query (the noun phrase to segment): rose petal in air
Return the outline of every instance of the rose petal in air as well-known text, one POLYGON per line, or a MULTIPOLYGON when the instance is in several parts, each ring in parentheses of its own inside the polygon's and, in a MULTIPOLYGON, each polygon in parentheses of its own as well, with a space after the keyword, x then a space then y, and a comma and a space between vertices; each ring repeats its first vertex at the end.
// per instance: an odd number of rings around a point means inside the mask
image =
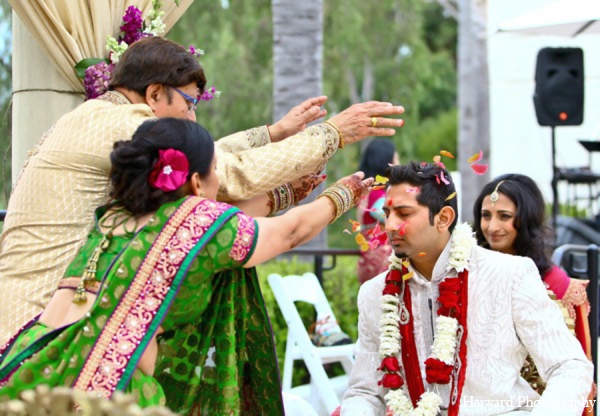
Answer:
POLYGON ((406 231, 405 228, 408 222, 409 221, 406 221, 402 223, 398 229, 399 235, 401 236, 405 235, 406 231))
POLYGON ((440 179, 444 184, 449 185, 450 183, 451 182, 447 180, 444 175, 443 172, 440 172, 439 175, 440 179))
POLYGON ((352 232, 355 232, 360 230, 361 228, 361 224, 357 221, 350 219, 349 220, 349 221, 352 225, 352 232))
POLYGON ((489 166, 484 164, 480 164, 474 163, 470 165, 473 171, 478 175, 482 175, 486 173, 488 169, 489 166))
POLYGON ((389 180, 389 178, 380 175, 376 175, 375 180, 377 183, 382 184, 386 184, 389 180))
POLYGON ((477 162, 481 160, 483 156, 483 151, 480 150, 480 152, 473 155, 466 161, 469 163, 477 162))

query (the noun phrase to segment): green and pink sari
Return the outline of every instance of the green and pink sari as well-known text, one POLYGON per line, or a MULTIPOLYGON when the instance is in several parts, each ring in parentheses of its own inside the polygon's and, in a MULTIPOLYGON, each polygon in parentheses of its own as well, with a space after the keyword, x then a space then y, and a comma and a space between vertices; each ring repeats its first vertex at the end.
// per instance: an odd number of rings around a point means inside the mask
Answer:
MULTIPOLYGON (((35 319, 20 330, 0 352, 0 401, 18 397, 20 392, 42 384, 53 386, 70 386, 109 397, 117 390, 135 393, 141 406, 164 404, 174 411, 190 415, 283 414, 279 377, 271 329, 254 269, 245 269, 241 266, 250 257, 257 238, 257 226, 254 220, 229 205, 199 198, 189 197, 161 207, 145 227, 135 234, 112 237, 109 245, 98 261, 97 281, 85 286, 88 292, 98 294, 95 303, 85 317, 74 323, 61 328, 48 328, 35 319), (137 368, 139 359, 160 326, 166 331, 158 337, 159 352, 154 375, 146 375, 137 368)), ((92 232, 58 287, 75 288, 94 249, 104 237, 97 229, 92 232)), ((97 219, 104 213, 99 209, 97 219)))

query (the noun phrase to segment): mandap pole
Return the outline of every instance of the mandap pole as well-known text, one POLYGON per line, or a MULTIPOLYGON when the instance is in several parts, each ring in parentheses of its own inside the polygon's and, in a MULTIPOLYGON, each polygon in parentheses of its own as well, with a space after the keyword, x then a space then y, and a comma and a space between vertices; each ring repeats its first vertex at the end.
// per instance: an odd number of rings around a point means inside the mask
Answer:
POLYGON ((558 188, 559 170, 556 165, 556 154, 555 131, 555 126, 551 126, 552 153, 552 172, 553 172, 551 184, 553 196, 552 215, 552 225, 555 241, 557 237, 557 218, 559 210, 558 188))

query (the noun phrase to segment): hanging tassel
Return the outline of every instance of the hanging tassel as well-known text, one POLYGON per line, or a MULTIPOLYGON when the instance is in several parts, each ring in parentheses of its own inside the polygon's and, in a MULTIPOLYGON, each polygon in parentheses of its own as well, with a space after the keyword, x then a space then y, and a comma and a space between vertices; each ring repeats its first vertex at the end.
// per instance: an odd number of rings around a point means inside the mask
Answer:
POLYGON ((110 233, 104 236, 93 252, 85 267, 85 270, 76 289, 75 295, 72 302, 76 304, 81 304, 87 302, 87 296, 85 288, 87 282, 95 280, 97 269, 97 263, 101 254, 104 252, 109 245, 109 238, 111 235, 110 233))

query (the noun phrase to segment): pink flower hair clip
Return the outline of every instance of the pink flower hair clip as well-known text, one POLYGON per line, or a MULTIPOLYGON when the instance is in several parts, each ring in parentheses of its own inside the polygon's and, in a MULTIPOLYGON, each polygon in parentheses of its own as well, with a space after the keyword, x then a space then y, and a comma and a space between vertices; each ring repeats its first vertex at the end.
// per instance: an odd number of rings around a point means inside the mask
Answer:
POLYGON ((170 192, 176 190, 186 182, 189 172, 189 163, 184 153, 175 149, 170 148, 159 150, 159 157, 149 175, 149 182, 152 187, 166 192, 170 192))

